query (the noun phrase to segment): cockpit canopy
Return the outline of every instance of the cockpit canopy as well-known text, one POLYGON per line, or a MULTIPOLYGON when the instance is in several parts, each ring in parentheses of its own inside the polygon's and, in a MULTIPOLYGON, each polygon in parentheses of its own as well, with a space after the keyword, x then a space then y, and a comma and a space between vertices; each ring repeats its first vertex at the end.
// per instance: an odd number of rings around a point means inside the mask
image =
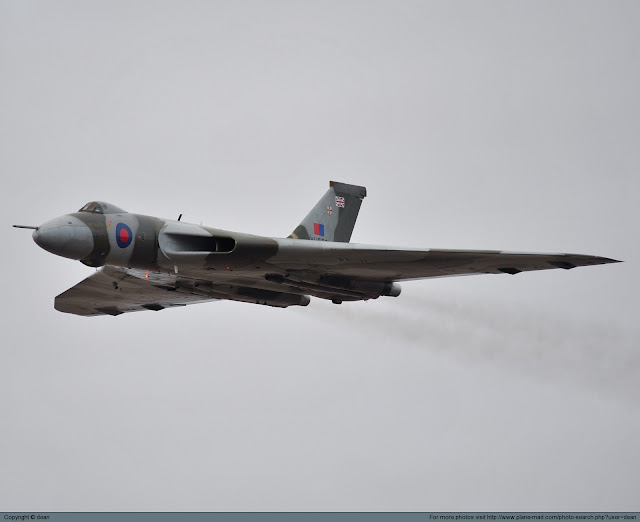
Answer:
POLYGON ((105 202, 93 201, 95 202, 90 202, 83 206, 78 212, 83 212, 104 214, 121 213, 127 212, 114 205, 105 202))

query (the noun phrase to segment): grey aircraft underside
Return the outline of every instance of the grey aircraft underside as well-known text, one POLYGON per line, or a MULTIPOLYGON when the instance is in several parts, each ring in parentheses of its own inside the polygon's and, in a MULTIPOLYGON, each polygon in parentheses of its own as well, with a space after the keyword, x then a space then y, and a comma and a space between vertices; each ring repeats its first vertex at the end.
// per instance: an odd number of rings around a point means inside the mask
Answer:
POLYGON ((33 239, 41 247, 50 252, 101 269, 55 298, 55 308, 60 311, 83 316, 112 315, 144 310, 157 310, 201 302, 224 299, 279 307, 306 306, 312 296, 338 303, 374 299, 383 296, 397 296, 401 293, 398 281, 477 274, 515 274, 526 271, 560 268, 564 269, 617 262, 604 257, 570 254, 541 254, 498 251, 414 249, 353 244, 349 242, 366 191, 364 187, 330 181, 330 188, 288 238, 273 238, 233 232, 171 220, 129 213, 108 203, 90 202, 77 212, 56 218, 38 227, 17 226, 34 229, 33 239))

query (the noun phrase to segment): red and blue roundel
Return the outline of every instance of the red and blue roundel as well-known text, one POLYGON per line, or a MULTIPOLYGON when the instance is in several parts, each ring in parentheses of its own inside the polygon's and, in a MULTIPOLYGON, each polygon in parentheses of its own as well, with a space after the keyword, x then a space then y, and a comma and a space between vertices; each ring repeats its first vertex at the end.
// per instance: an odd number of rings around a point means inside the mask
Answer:
POLYGON ((118 223, 116 227, 116 239, 117 243, 120 248, 125 248, 130 245, 133 237, 130 227, 123 223, 118 223))

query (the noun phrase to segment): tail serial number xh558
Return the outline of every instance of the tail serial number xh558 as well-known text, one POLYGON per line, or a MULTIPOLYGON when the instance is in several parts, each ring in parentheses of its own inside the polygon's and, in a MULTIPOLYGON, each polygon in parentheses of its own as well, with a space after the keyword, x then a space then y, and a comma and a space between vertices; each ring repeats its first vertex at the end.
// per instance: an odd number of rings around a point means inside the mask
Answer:
POLYGON ((400 295, 399 281, 429 278, 479 274, 516 274, 527 271, 594 265, 616 262, 612 259, 585 255, 520 253, 503 251, 414 249, 353 244, 349 242, 366 191, 364 187, 330 181, 330 188, 288 238, 272 238, 233 232, 171 220, 129 213, 113 205, 102 202, 90 202, 77 212, 53 219, 38 227, 13 226, 34 229, 33 239, 42 248, 54 254, 79 261, 91 267, 103 267, 94 274, 55 298, 55 308, 60 311, 83 316, 112 315, 145 310, 157 310, 201 302, 224 299, 279 307, 306 306, 312 296, 339 303, 400 295))

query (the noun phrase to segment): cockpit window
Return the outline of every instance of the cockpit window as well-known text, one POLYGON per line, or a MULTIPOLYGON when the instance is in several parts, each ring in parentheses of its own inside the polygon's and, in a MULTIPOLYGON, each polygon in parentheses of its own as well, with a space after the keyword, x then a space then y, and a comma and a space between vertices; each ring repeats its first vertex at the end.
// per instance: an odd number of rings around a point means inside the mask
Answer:
POLYGON ((119 213, 124 213, 125 211, 113 205, 103 202, 90 202, 83 206, 78 212, 84 212, 104 214, 119 213))
POLYGON ((83 206, 80 210, 80 212, 102 213, 103 213, 103 210, 100 205, 96 202, 92 202, 83 206))

